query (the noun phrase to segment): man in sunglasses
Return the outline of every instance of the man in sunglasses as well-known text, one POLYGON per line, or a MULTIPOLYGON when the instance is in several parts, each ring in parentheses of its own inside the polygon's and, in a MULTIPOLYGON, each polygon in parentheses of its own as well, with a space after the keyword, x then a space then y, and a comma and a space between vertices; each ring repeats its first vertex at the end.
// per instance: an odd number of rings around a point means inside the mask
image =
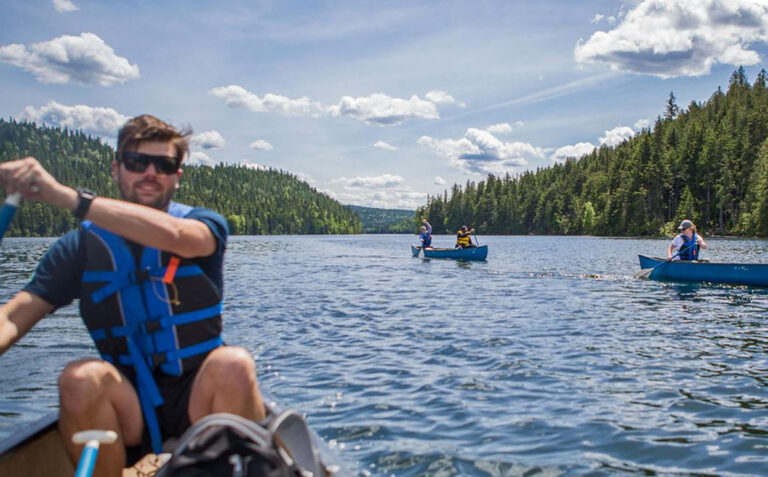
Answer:
POLYGON ((91 191, 63 186, 32 157, 0 164, 0 184, 10 192, 21 192, 24 198, 68 209, 82 221, 82 230, 70 232, 58 240, 43 257, 30 283, 0 309, 0 353, 4 352, 49 313, 79 298, 80 311, 102 359, 85 359, 68 364, 59 378, 61 434, 70 457, 76 462, 82 448, 71 443, 72 433, 88 429, 110 429, 118 432, 118 443, 102 447, 94 475, 114 476, 149 452, 160 453, 164 442, 179 435, 202 416, 217 412, 228 412, 258 421, 266 417, 252 356, 244 349, 221 344, 222 263, 228 231, 225 219, 209 209, 185 206, 171 201, 182 175, 181 163, 188 150, 189 132, 182 132, 155 117, 145 115, 129 120, 119 132, 116 156, 110 167, 122 200, 98 197, 91 191))

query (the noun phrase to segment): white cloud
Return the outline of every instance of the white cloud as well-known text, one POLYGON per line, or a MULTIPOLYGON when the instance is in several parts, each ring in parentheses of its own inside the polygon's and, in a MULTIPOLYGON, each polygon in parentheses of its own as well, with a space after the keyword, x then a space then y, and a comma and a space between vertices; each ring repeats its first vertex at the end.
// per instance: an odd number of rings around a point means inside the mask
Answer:
POLYGON ((218 149, 223 147, 226 145, 226 141, 219 132, 215 130, 211 130, 196 135, 192 138, 191 143, 204 149, 218 149))
POLYGON ((434 102, 420 98, 415 94, 409 99, 395 98, 379 93, 364 97, 343 96, 336 105, 325 105, 305 97, 294 99, 279 95, 268 93, 262 98, 237 85, 212 88, 209 93, 224 100, 227 106, 235 108, 245 108, 255 112, 271 112, 287 116, 334 117, 350 117, 374 125, 396 125, 410 119, 439 119, 439 113, 434 102))
POLYGON ((435 176, 434 180, 434 184, 439 185, 444 185, 446 184, 446 180, 443 177, 439 176, 435 176))
POLYGON ((386 142, 382 141, 376 141, 378 142, 374 143, 373 147, 381 149, 389 150, 393 151, 397 150, 397 147, 393 146, 386 142))
POLYGON ((464 137, 459 139, 437 139, 427 136, 422 136, 417 142, 430 148, 437 154, 449 159, 450 163, 455 166, 474 173, 487 173, 502 174, 516 171, 522 166, 527 165, 529 160, 545 158, 547 150, 522 142, 503 142, 488 131, 474 128, 468 128, 464 137))
POLYGON ((592 18, 593 19, 589 22, 595 24, 599 23, 604 20, 609 24, 615 24, 616 20, 616 16, 608 16, 601 14, 597 14, 592 18))
POLYGON ((70 0, 53 0, 53 5, 55 10, 60 13, 64 13, 76 11, 80 9, 70 0))
POLYGON ((81 129, 89 133, 99 136, 113 138, 117 136, 118 129, 130 118, 111 108, 80 105, 68 106, 52 101, 46 105, 39 108, 27 106, 19 116, 24 119, 57 127, 66 127, 70 129, 81 129))
POLYGON ((551 156, 551 160, 558 162, 565 162, 566 159, 573 158, 577 159, 594 151, 596 146, 588 142, 582 142, 574 145, 569 145, 558 148, 551 156))
POLYGON ((43 83, 66 83, 73 82, 88 85, 108 86, 139 78, 139 66, 130 64, 127 59, 116 55, 113 49, 94 33, 83 33, 79 36, 65 35, 46 42, 32 44, 28 47, 20 44, 12 44, 0 47, 0 60, 14 65, 35 75, 36 79, 43 83))
POLYGON ((354 118, 369 124, 382 126, 399 124, 409 119, 439 119, 439 113, 434 103, 420 98, 414 95, 409 99, 394 98, 382 93, 377 93, 366 97, 356 97, 344 96, 337 105, 329 107, 329 111, 332 116, 342 116, 354 118))
POLYGON ((697 76, 709 73, 714 64, 753 65, 760 62, 760 54, 750 47, 756 43, 768 41, 768 2, 761 0, 643 0, 624 16, 620 24, 613 30, 596 32, 586 41, 580 40, 573 51, 576 61, 583 64, 591 63, 608 65, 611 69, 666 78, 680 76, 697 76))
POLYGON ((438 90, 433 90, 428 92, 425 96, 426 99, 431 102, 437 104, 456 104, 463 108, 466 107, 466 104, 458 101, 452 96, 446 92, 438 90))
POLYGON ((350 177, 352 178, 342 177, 334 180, 331 182, 343 184, 345 188, 363 188, 374 189, 389 188, 401 185, 404 181, 403 177, 397 175, 387 174, 382 174, 384 175, 369 177, 350 177))
POLYGON ((508 123, 499 123, 490 126, 486 128, 486 132, 487 131, 492 134, 498 134, 509 133, 513 130, 512 126, 508 123))
POLYGON ((519 120, 514 123, 515 127, 523 127, 525 123, 523 121, 519 121, 519 120))
POLYGON ((650 121, 647 119, 641 119, 634 123, 633 128, 635 131, 639 131, 650 126, 650 121))
POLYGON ((186 162, 186 164, 191 165, 201 165, 213 167, 218 163, 203 152, 198 151, 191 153, 189 158, 186 162))
POLYGON ((265 140, 261 139, 260 139, 251 143, 249 147, 256 150, 265 151, 269 151, 274 149, 274 148, 270 143, 265 140))
POLYGON ((635 132, 632 128, 625 126, 618 126, 610 130, 605 131, 605 135, 599 138, 600 145, 615 146, 634 136, 635 132))
MULTIPOLYGON (((549 158, 556 162, 565 162, 566 159, 573 158, 578 159, 584 155, 592 153, 597 146, 589 142, 581 142, 576 144, 563 146, 557 149, 549 158)), ((632 137, 636 134, 634 130, 626 126, 618 126, 610 130, 606 130, 603 136, 599 138, 599 146, 605 145, 612 147, 617 145, 632 137)))
POLYGON ((269 93, 262 98, 237 85, 231 85, 223 87, 212 88, 209 93, 214 96, 224 99, 227 106, 235 108, 245 108, 255 112, 272 112, 281 114, 287 116, 318 116, 325 113, 325 108, 319 103, 310 101, 307 97, 292 99, 281 95, 277 95, 269 93))
POLYGON ((401 190, 361 190, 340 192, 327 189, 320 191, 343 203, 362 206, 382 208, 395 208, 412 210, 424 204, 428 194, 414 191, 406 188, 401 190))

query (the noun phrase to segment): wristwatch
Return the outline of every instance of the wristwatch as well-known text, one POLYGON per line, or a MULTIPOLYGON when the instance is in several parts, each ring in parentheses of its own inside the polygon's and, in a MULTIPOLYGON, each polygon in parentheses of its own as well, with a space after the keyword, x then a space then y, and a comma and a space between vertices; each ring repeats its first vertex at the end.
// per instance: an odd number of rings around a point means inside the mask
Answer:
POLYGON ((76 207, 72 212, 75 217, 82 221, 85 217, 90 207, 92 202, 97 196, 96 192, 86 188, 77 188, 78 196, 78 202, 76 207))

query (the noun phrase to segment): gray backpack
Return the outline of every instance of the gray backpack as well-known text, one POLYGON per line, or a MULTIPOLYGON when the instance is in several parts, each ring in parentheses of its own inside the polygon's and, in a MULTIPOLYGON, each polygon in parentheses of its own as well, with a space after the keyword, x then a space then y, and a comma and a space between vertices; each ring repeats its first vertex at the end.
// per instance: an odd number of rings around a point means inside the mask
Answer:
POLYGON ((294 411, 288 410, 271 415, 260 424, 241 417, 226 413, 212 414, 201 419, 188 429, 179 440, 171 458, 157 473, 155 477, 211 477, 215 476, 248 477, 287 477, 291 476, 308 477, 324 477, 328 475, 323 468, 316 445, 304 419, 294 411))

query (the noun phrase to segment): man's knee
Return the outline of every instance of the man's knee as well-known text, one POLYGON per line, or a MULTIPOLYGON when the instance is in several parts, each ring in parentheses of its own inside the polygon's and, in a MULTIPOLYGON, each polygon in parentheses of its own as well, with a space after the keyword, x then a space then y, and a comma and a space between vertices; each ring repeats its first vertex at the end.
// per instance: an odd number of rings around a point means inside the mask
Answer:
POLYGON ((62 411, 76 413, 87 412, 93 402, 103 396, 107 388, 114 380, 114 369, 107 362, 96 360, 86 360, 69 363, 59 377, 58 384, 62 411))
POLYGON ((250 388, 256 381, 256 368, 253 356, 248 351, 243 348, 234 346, 225 346, 217 349, 210 354, 206 360, 206 373, 213 382, 219 387, 232 389, 230 388, 234 387, 250 388))

